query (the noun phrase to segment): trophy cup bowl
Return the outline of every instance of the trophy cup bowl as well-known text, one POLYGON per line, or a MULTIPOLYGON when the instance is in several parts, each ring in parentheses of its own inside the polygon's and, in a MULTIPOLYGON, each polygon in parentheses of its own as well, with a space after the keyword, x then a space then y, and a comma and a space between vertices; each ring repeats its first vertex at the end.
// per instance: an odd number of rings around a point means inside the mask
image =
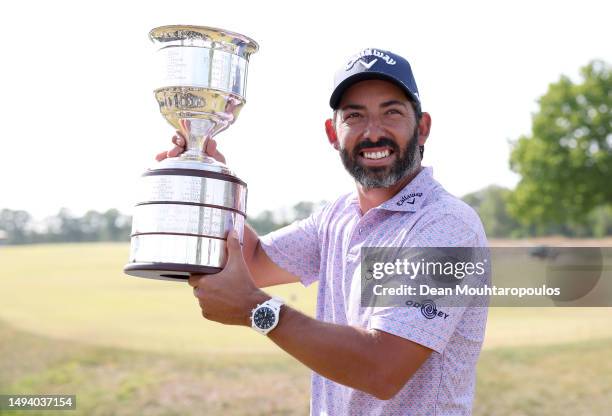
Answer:
POLYGON ((258 50, 258 44, 246 36, 220 29, 200 26, 174 25, 155 28, 148 35, 157 47, 158 67, 162 72, 154 93, 161 113, 168 122, 187 139, 186 151, 178 157, 166 159, 142 175, 138 198, 133 215, 129 263, 124 268, 124 272, 133 276, 166 280, 187 280, 191 274, 212 274, 221 271, 226 261, 225 243, 228 231, 236 229, 242 243, 246 209, 247 186, 224 164, 203 153, 207 140, 229 127, 236 119, 245 102, 247 70, 250 55, 258 50))

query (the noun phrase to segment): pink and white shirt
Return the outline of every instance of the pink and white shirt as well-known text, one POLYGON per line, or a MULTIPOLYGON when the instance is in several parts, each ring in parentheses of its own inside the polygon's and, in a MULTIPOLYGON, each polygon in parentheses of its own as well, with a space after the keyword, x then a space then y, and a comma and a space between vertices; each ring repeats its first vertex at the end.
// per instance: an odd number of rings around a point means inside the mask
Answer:
MULTIPOLYGON (((347 416, 368 415, 470 415, 475 390, 476 366, 484 337, 487 315, 487 307, 452 307, 447 317, 427 317, 416 307, 375 308, 361 307, 360 248, 365 247, 482 247, 488 246, 482 223, 473 209, 449 193, 433 178, 432 167, 424 167, 410 183, 391 199, 361 215, 355 192, 341 197, 307 218, 264 236, 261 240, 264 250, 275 263, 300 278, 303 285, 319 282, 316 318, 323 321, 385 331, 430 348, 434 351, 395 397, 385 401, 358 390, 334 382, 315 373, 312 377, 311 415, 347 416)), ((390 360, 394 357, 379 357, 390 360)))

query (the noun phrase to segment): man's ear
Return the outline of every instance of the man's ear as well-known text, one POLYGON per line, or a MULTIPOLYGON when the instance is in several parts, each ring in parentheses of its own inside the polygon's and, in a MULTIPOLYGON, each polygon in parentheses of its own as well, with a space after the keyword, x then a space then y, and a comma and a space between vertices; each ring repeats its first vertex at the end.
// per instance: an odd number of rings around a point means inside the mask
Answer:
POLYGON ((424 145, 430 133, 431 127, 431 117, 429 113, 423 111, 418 127, 418 131, 419 135, 418 139, 418 143, 420 146, 424 145))
POLYGON ((332 119, 327 119, 325 122, 325 129, 328 139, 329 143, 337 150, 339 149, 339 145, 338 140, 332 119))

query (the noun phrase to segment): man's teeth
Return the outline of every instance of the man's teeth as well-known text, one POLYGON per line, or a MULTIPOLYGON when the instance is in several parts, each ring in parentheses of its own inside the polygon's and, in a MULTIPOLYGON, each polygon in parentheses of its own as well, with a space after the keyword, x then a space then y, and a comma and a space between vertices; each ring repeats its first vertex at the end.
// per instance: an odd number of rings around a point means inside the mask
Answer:
POLYGON ((364 152, 364 157, 370 159, 380 159, 386 157, 390 155, 390 151, 388 150, 383 150, 385 151, 373 152, 364 152))

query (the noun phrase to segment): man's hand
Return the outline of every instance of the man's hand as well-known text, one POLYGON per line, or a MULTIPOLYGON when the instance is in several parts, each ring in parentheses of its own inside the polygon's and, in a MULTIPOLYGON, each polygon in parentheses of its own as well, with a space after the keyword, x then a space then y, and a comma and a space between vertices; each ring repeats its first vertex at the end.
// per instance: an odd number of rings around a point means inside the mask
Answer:
MULTIPOLYGON (((163 160, 167 158, 177 157, 186 150, 186 140, 184 136, 181 132, 177 130, 175 135, 172 138, 172 142, 175 146, 169 150, 161 152, 155 156, 158 162, 163 160)), ((212 138, 207 140, 205 152, 207 155, 222 163, 226 163, 225 157, 218 151, 216 141, 212 138)))
POLYGON ((198 298, 203 317, 207 319, 225 324, 251 326, 250 316, 253 308, 271 298, 255 286, 243 256, 241 247, 236 235, 234 230, 228 234, 227 245, 227 252, 228 256, 226 265, 220 273, 209 275, 192 275, 189 279, 189 285, 193 287, 194 295, 198 298))

